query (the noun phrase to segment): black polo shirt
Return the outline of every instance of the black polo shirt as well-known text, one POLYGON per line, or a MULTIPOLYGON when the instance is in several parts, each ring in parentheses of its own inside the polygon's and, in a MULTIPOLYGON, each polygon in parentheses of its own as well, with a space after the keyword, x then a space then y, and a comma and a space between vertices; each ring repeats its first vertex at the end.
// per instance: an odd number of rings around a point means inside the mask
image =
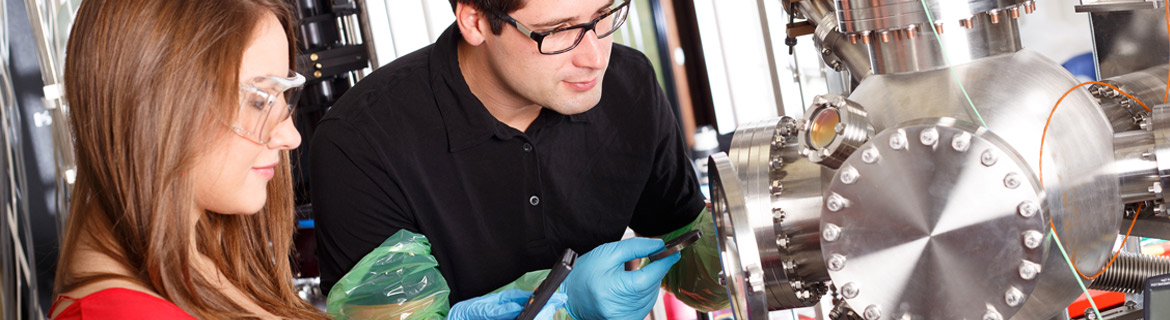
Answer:
POLYGON ((312 202, 315 213, 322 285, 327 291, 360 259, 401 228, 428 236, 441 271, 451 288, 451 303, 485 294, 530 271, 550 268, 566 247, 582 254, 601 244, 619 240, 628 226, 641 235, 659 236, 694 221, 704 204, 678 125, 647 58, 631 48, 614 44, 599 104, 586 113, 565 116, 545 108, 524 133, 497 121, 471 92, 459 70, 456 47, 462 36, 453 25, 432 45, 402 57, 370 74, 342 97, 319 124, 310 145, 312 202))

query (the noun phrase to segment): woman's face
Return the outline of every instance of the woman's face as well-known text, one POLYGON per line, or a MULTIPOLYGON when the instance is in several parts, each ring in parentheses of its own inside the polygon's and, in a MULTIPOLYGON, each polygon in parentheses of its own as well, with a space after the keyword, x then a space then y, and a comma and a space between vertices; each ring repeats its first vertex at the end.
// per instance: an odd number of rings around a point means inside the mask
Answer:
MULTIPOLYGON (((210 150, 197 161, 191 173, 195 186, 195 197, 197 208, 224 214, 252 214, 258 212, 266 203, 267 185, 274 175, 275 168, 281 160, 280 152, 297 148, 302 140, 290 117, 271 128, 260 129, 271 130, 271 137, 265 146, 236 134, 227 134, 210 146, 210 150)), ((247 84, 259 77, 287 77, 289 68, 289 45, 285 32, 274 14, 266 13, 260 21, 244 54, 240 71, 239 84, 247 84)), ((282 98, 271 108, 288 108, 282 98)))

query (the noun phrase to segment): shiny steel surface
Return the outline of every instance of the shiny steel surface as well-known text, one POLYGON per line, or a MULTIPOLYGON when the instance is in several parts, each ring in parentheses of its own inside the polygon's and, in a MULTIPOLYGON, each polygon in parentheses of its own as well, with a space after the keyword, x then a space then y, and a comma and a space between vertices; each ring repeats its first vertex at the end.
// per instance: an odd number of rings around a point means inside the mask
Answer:
POLYGON ((1075 6, 1075 12, 1101 12, 1124 11, 1128 11, 1144 9, 1155 9, 1160 7, 1162 2, 1158 0, 1081 0, 1082 4, 1075 6))
MULTIPOLYGON (((912 25, 925 23, 929 22, 921 0, 890 0, 884 1, 862 0, 837 0, 837 15, 843 33, 856 33, 860 32, 899 29, 912 25)), ((927 4, 935 21, 939 21, 967 19, 974 15, 994 10, 1006 10, 1033 2, 1021 0, 926 0, 927 4)))
MULTIPOLYGON (((813 38, 818 48, 826 65, 838 71, 849 70, 854 80, 860 81, 873 73, 871 68, 868 47, 862 43, 849 42, 848 37, 838 32, 836 17, 830 16, 823 17, 817 25, 813 38)), ((809 3, 809 1, 803 1, 800 3, 809 3)))
POLYGON ((1107 86, 1093 85, 1089 91, 1097 98, 1116 132, 1140 129, 1139 122, 1149 117, 1149 112, 1142 106, 1143 102, 1148 108, 1163 102, 1168 66, 1164 64, 1135 72, 1103 80, 1103 82, 1113 85, 1136 98, 1136 101, 1107 86))
POLYGON ((1094 12, 1089 14, 1094 36, 1094 52, 1098 61, 1098 78, 1105 79, 1126 74, 1156 66, 1167 64, 1169 58, 1165 53, 1168 49, 1165 14, 1164 9, 1147 9, 1128 11, 1094 12))
POLYGON ((781 117, 742 126, 735 134, 726 164, 711 162, 728 168, 711 185, 712 194, 726 283, 743 285, 729 287, 734 312, 742 319, 764 319, 759 312, 815 305, 826 292, 828 276, 820 252, 819 231, 821 167, 810 162, 799 154, 800 147, 796 143, 796 119, 781 117), (736 190, 729 190, 728 185, 737 185, 736 190), (759 288, 752 287, 759 282, 759 288))
POLYGON ((768 310, 764 291, 763 276, 758 250, 755 245, 755 238, 750 225, 741 221, 747 221, 745 197, 740 184, 735 178, 737 174, 734 166, 724 153, 718 153, 709 157, 710 191, 721 262, 723 270, 722 275, 729 295, 731 308, 737 319, 766 319, 768 310))
POLYGON ((1151 119, 1150 126, 1154 136, 1153 153, 1154 157, 1161 160, 1156 162, 1158 182, 1160 185, 1155 187, 1156 197, 1165 202, 1166 197, 1166 193, 1161 192, 1162 187, 1170 187, 1170 105, 1158 105, 1152 107, 1151 119))
POLYGON ((998 23, 992 23, 992 14, 977 14, 961 24, 959 20, 944 21, 940 28, 942 32, 937 37, 928 25, 908 31, 888 33, 885 37, 879 36, 869 41, 871 64, 875 74, 899 73, 932 70, 954 65, 964 64, 980 58, 1019 51, 1022 47, 1019 36, 1018 21, 1005 12, 1000 12, 998 23), (940 38, 943 46, 939 46, 940 38))
POLYGON ((828 199, 822 218, 822 231, 834 225, 841 229, 839 237, 821 239, 825 257, 843 257, 844 265, 836 271, 829 258, 831 278, 841 289, 850 305, 865 310, 882 310, 882 319, 980 319, 991 308, 1007 319, 1013 315, 1036 284, 1034 268, 1029 277, 1024 277, 1022 268, 1043 263, 1044 249, 1037 246, 1039 240, 1029 248, 1024 239, 1029 232, 1039 235, 1048 229, 1042 206, 1043 192, 1035 175, 1027 164, 1006 142, 985 129, 949 118, 915 120, 906 125, 883 130, 842 165, 827 188, 828 199), (835 209, 833 198, 838 196, 845 205, 835 209))
POLYGON ((1122 202, 1127 204, 1162 199, 1150 190, 1155 183, 1161 183, 1158 173, 1158 161, 1150 151, 1154 146, 1154 134, 1149 131, 1140 129, 1118 133, 1114 139, 1116 161, 1114 165, 1118 173, 1120 184, 1119 188, 1122 202))
MULTIPOLYGON (((880 131, 911 119, 930 117, 949 117, 972 123, 980 123, 953 77, 959 77, 989 130, 1008 142, 1023 158, 1033 172, 1040 172, 1038 167, 1040 139, 1047 118, 1058 98, 1078 83, 1069 73, 1047 58, 1027 50, 981 59, 951 69, 906 74, 875 75, 860 84, 849 99, 864 105, 875 128, 880 131)), ((1083 273, 1092 274, 1101 269, 1107 260, 1120 223, 1117 213, 1121 212, 1118 177, 1113 167, 1113 133, 1107 120, 1087 90, 1079 90, 1067 96, 1051 120, 1045 145, 1043 179, 1048 212, 1070 254, 1083 273)), ((1080 295, 1073 272, 1063 265, 1063 259, 1055 248, 1050 248, 1035 290, 1017 315, 1016 319, 1047 319, 1059 310, 1053 306, 1066 305, 1080 295)))

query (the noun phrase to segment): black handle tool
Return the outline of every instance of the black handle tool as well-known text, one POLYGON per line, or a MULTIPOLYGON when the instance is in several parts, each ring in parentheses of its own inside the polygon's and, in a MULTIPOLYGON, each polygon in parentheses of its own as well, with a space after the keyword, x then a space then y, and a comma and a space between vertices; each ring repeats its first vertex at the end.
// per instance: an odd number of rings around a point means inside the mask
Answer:
POLYGON ((570 272, 578 256, 572 249, 566 249, 562 259, 556 262, 545 279, 536 289, 523 310, 516 319, 519 320, 530 320, 534 319, 558 288, 570 272))

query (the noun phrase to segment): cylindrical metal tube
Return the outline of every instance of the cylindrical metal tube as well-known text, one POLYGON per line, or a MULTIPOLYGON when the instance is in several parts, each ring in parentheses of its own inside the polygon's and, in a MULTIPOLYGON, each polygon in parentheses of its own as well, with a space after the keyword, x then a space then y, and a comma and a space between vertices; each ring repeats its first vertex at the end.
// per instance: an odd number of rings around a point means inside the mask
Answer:
POLYGON ((1157 162, 1151 151, 1154 147, 1154 133, 1144 130, 1135 130, 1118 133, 1114 137, 1114 143, 1116 160, 1115 165, 1120 183, 1120 193, 1123 203, 1133 203, 1159 199, 1155 192, 1151 191, 1152 186, 1159 181, 1157 162))
POLYGON ((910 25, 926 23, 930 21, 924 9, 929 8, 934 21, 967 19, 975 15, 983 12, 1004 10, 1020 6, 1030 2, 1025 0, 980 0, 958 1, 936 0, 889 0, 883 1, 861 0, 837 0, 837 10, 836 14, 841 23, 841 32, 848 33, 900 29, 910 25))
POLYGON ((836 70, 847 69, 855 80, 859 82, 873 73, 867 46, 861 43, 851 43, 846 36, 838 32, 837 21, 833 15, 823 16, 814 33, 814 41, 819 48, 825 63, 836 70))
POLYGON ((993 14, 977 14, 966 20, 968 27, 956 28, 936 34, 929 24, 906 30, 884 31, 867 36, 873 38, 869 42, 871 65, 875 74, 889 74, 933 70, 966 63, 980 58, 1019 51, 1022 47, 1019 32, 1017 20, 1011 19, 997 23, 991 23, 993 14))
POLYGON ((1128 293, 1138 293, 1142 291, 1145 279, 1153 276, 1170 273, 1170 258, 1160 256, 1144 255, 1135 253, 1121 252, 1111 267, 1091 284, 1090 289, 1113 291, 1128 293))
POLYGON ((1138 119, 1142 119, 1141 114, 1148 114, 1149 109, 1162 102, 1168 69, 1168 65, 1160 65, 1143 70, 1107 79, 1102 82, 1113 85, 1132 96, 1127 96, 1116 90, 1103 86, 1093 86, 1090 90, 1101 102, 1101 106, 1116 132, 1139 129, 1138 119))

